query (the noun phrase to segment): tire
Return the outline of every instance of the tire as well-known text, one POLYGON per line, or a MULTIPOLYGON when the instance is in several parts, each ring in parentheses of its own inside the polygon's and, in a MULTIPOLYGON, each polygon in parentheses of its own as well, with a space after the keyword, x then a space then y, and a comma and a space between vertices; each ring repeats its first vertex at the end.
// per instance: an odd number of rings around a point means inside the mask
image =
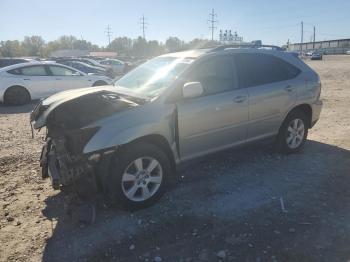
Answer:
POLYGON ((30 94, 29 93, 24 87, 20 86, 11 86, 13 87, 9 87, 5 92, 4 96, 4 100, 5 104, 10 105, 16 106, 21 105, 28 104, 31 100, 30 94))
POLYGON ((124 209, 131 211, 147 207, 158 201, 165 191, 170 179, 171 171, 170 162, 167 156, 161 149, 154 145, 149 143, 140 142, 139 143, 128 146, 117 154, 111 162, 109 169, 109 173, 104 183, 108 195, 112 201, 124 209))
POLYGON ((278 134, 277 141, 278 147, 280 152, 283 153, 289 154, 298 152, 303 146, 306 140, 308 133, 308 120, 306 116, 302 111, 296 110, 288 114, 281 127, 278 134))
POLYGON ((98 86, 103 86, 108 84, 104 81, 100 80, 97 81, 92 85, 93 87, 98 86))

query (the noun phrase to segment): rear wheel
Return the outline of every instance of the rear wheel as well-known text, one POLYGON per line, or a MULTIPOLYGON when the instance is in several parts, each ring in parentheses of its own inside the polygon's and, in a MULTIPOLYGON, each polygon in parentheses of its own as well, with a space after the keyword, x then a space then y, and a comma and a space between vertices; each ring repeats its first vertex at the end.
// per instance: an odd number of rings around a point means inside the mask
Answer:
POLYGON ((29 92, 23 87, 21 86, 11 86, 13 87, 9 87, 5 92, 4 96, 4 100, 5 104, 10 105, 23 105, 28 103, 32 100, 31 99, 29 92))
POLYGON ((306 140, 308 133, 308 128, 307 122, 308 124, 307 118, 303 112, 299 111, 294 111, 289 114, 283 123, 280 129, 277 140, 278 140, 278 145, 281 152, 286 153, 294 153, 300 150, 304 144, 306 140))
POLYGON ((107 191, 112 200, 125 209, 132 210, 143 208, 151 205, 161 197, 165 190, 168 183, 171 171, 170 166, 170 161, 161 149, 149 143, 138 143, 127 147, 121 152, 119 152, 115 159, 111 163, 109 174, 106 181, 106 185, 107 191))

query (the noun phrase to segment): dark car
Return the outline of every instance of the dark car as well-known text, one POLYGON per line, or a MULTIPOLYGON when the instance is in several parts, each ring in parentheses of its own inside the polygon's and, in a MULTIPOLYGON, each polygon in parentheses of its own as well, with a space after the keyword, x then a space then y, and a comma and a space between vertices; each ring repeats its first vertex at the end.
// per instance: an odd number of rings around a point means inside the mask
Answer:
POLYGON ((90 73, 98 75, 106 75, 106 70, 103 68, 92 66, 88 64, 78 61, 59 61, 57 62, 71 67, 72 67, 81 71, 88 74, 90 73))
POLYGON ((58 63, 62 63, 63 64, 66 62, 74 61, 77 62, 81 62, 86 64, 100 69, 100 70, 104 70, 106 72, 105 75, 111 78, 114 78, 115 76, 115 75, 112 68, 111 67, 99 64, 98 62, 92 59, 87 58, 73 57, 61 57, 63 58, 58 58, 52 59, 58 63))
POLYGON ((313 52, 311 56, 311 60, 322 60, 322 54, 318 52, 313 52))
POLYGON ((16 64, 29 62, 36 61, 32 59, 16 58, 0 58, 0 68, 16 64))

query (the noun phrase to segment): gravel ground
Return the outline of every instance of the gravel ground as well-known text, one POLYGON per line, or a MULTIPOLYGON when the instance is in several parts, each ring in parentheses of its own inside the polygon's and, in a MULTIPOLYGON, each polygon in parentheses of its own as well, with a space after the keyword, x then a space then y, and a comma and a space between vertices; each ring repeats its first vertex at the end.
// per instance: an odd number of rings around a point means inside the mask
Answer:
POLYGON ((28 119, 28 113, 34 105, 13 108, 0 105, 0 261, 220 261, 347 261, 350 257, 350 194, 349 188, 350 178, 350 56, 324 56, 324 61, 311 61, 307 62, 321 75, 324 107, 319 123, 310 132, 309 139, 301 153, 288 156, 278 154, 270 144, 261 144, 242 149, 229 151, 213 156, 181 173, 183 180, 176 185, 153 207, 133 213, 104 208, 102 204, 98 207, 97 221, 92 225, 84 227, 73 222, 64 212, 64 198, 61 193, 50 188, 49 181, 41 181, 38 162, 44 132, 32 139, 28 119))

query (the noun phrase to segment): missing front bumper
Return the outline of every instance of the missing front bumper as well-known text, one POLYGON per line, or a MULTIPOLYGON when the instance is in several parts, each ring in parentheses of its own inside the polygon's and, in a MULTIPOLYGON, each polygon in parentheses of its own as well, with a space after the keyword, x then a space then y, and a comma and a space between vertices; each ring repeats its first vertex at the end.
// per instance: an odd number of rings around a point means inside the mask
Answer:
POLYGON ((61 188, 61 186, 69 186, 78 187, 82 184, 87 184, 85 183, 81 183, 81 180, 94 181, 94 174, 92 166, 89 163, 85 156, 73 156, 69 154, 65 147, 65 139, 48 139, 46 143, 43 147, 40 162, 42 169, 42 179, 50 177, 53 189, 57 190, 61 188))

